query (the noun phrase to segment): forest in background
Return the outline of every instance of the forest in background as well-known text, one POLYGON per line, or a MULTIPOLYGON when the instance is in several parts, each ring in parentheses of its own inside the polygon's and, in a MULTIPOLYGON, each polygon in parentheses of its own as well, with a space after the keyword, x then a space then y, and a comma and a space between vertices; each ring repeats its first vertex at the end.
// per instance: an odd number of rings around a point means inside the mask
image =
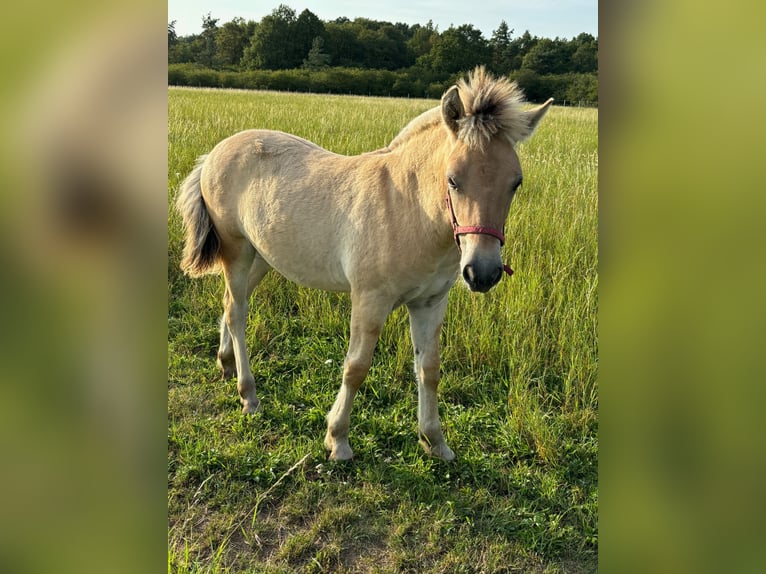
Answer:
POLYGON ((508 76, 517 81, 531 101, 541 101, 554 96, 557 104, 598 106, 598 40, 586 32, 570 39, 533 37, 528 30, 519 36, 502 20, 489 39, 471 24, 452 26, 441 32, 431 23, 411 25, 359 18, 340 18, 325 22, 307 9, 298 14, 287 5, 281 4, 258 22, 236 18, 222 24, 209 13, 202 17, 202 33, 179 37, 175 31, 175 20, 168 23, 168 82, 172 85, 257 89, 407 97, 439 97, 460 75, 478 65, 485 65, 495 74, 508 76))

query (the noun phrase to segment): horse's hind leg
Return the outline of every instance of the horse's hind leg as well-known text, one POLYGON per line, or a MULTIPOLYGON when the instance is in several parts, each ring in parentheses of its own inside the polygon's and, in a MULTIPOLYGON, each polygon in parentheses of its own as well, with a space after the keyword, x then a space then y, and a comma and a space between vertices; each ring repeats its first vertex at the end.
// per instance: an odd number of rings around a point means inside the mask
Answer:
MULTIPOLYGON (((226 321, 225 311, 220 320, 220 331, 219 348, 217 354, 217 363, 222 372, 222 379, 227 380, 236 376, 237 374, 234 350, 232 339, 226 321)), ((224 294, 224 302, 223 300, 224 310, 228 305, 228 301, 229 293, 227 288, 224 294)))
POLYGON ((260 404, 256 394, 255 383, 250 367, 245 338, 245 334, 248 311, 248 287, 250 272, 256 253, 251 245, 243 243, 223 258, 223 267, 226 284, 226 294, 224 298, 224 319, 231 337, 238 377, 237 387, 244 413, 253 413, 259 410, 260 404))
MULTIPOLYGON (((221 316, 220 327, 220 340, 219 349, 217 355, 217 362, 222 371, 222 379, 227 380, 237 375, 236 363, 232 338, 227 325, 225 313, 221 316)), ((255 287, 256 287, 271 268, 261 257, 256 254, 250 269, 248 277, 247 295, 248 301, 255 287)), ((224 310, 228 304, 229 292, 227 288, 224 295, 224 310)))

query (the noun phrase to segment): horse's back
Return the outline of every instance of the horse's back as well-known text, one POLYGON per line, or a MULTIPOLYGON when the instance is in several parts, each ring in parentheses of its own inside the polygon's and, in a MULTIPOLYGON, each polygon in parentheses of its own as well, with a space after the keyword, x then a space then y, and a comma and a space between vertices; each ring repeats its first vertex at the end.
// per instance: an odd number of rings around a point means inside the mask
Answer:
POLYGON ((332 154, 314 143, 291 134, 277 131, 252 129, 240 132, 225 139, 215 146, 208 156, 203 176, 210 192, 229 194, 235 193, 238 189, 236 184, 240 182, 235 176, 239 175, 251 179, 261 176, 276 176, 283 172, 287 175, 314 154, 332 154))
POLYGON ((342 184, 349 174, 336 162, 350 159, 325 150, 314 143, 291 134, 267 130, 246 130, 223 140, 209 153, 202 175, 203 195, 216 228, 225 241, 247 240, 270 265, 290 279, 302 284, 330 290, 350 290, 344 267, 345 254, 348 242, 343 230, 337 227, 349 207, 349 186, 342 184))
POLYGON ((286 201, 297 199, 293 196, 304 192, 303 183, 319 157, 335 155, 312 142, 287 133, 268 130, 247 130, 233 135, 217 144, 208 155, 203 167, 202 180, 203 196, 208 205, 216 214, 222 227, 226 227, 225 217, 236 215, 243 219, 248 216, 247 208, 272 212, 286 201))

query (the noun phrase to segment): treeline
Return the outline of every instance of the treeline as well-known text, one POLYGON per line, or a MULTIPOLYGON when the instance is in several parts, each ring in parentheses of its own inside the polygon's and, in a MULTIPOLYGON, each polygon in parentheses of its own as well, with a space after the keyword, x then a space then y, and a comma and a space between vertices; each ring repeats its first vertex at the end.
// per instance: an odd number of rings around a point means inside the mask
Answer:
POLYGON ((324 22, 307 9, 298 14, 289 6, 281 5, 259 22, 236 18, 221 25, 209 14, 203 17, 203 31, 199 34, 177 37, 172 21, 168 26, 169 84, 180 85, 423 97, 438 97, 461 74, 482 63, 496 74, 506 75, 518 81, 531 101, 540 101, 552 96, 561 104, 598 105, 598 39, 584 32, 571 40, 540 38, 525 32, 519 36, 503 20, 488 40, 470 23, 438 32, 432 23, 411 25, 358 18, 352 21, 346 18, 324 22))

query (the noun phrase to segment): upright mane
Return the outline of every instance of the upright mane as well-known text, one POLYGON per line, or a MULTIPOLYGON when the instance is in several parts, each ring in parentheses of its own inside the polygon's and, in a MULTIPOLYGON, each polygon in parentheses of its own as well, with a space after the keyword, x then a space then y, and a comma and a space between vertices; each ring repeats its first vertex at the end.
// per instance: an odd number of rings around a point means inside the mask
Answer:
POLYGON ((512 143, 523 140, 528 131, 528 125, 522 111, 525 96, 517 84, 504 77, 495 78, 482 65, 470 73, 467 80, 461 78, 457 84, 459 95, 465 111, 465 117, 459 120, 458 138, 471 148, 481 148, 495 135, 506 138, 512 143))
MULTIPOLYGON (((457 137, 470 147, 480 149, 495 136, 503 137, 514 143, 523 140, 530 135, 528 121, 524 116, 522 107, 525 101, 524 94, 517 84, 504 77, 496 78, 489 74, 483 66, 479 66, 465 78, 461 78, 457 83, 458 92, 463 106, 465 115, 458 122, 457 137)), ((390 151, 422 131, 441 123, 442 115, 440 107, 435 107, 423 113, 411 121, 382 151, 390 151)))
POLYGON ((392 150, 417 134, 433 126, 441 123, 441 115, 439 106, 424 112, 412 120, 399 133, 389 144, 384 150, 388 151, 392 150))

